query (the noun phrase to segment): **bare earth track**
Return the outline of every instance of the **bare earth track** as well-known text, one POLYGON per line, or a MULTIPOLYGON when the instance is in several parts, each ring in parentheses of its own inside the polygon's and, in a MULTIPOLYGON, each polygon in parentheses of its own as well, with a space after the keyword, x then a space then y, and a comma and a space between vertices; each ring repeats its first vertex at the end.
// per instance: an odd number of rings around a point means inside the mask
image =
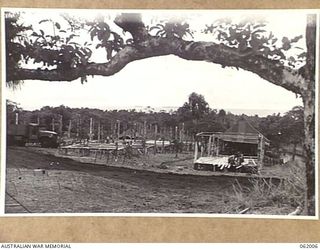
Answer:
MULTIPOLYGON (((230 195, 233 191, 233 184, 239 183, 244 186, 250 185, 247 178, 184 175, 152 172, 146 171, 76 162, 70 159, 57 157, 35 151, 30 148, 20 147, 8 147, 7 152, 6 185, 6 200, 5 213, 12 213, 220 213, 236 213, 240 208, 232 206, 230 195)), ((292 208, 284 210, 284 214, 292 208)))

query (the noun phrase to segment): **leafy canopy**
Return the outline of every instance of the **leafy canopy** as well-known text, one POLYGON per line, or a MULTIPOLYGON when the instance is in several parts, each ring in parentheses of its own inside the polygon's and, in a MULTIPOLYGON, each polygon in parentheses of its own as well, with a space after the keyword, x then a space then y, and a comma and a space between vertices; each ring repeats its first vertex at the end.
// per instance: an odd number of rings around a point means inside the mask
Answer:
MULTIPOLYGON (((45 19, 34 21, 33 25, 23 25, 23 13, 17 13, 5 12, 7 55, 7 74, 12 75, 16 69, 35 64, 39 69, 44 70, 58 69, 59 71, 67 73, 70 69, 81 69, 92 63, 104 53, 106 62, 110 61, 123 49, 132 47, 137 48, 144 46, 142 42, 134 38, 134 32, 139 32, 142 28, 146 28, 148 37, 163 38, 170 40, 196 39, 199 34, 199 30, 193 30, 187 20, 177 19, 157 20, 157 24, 141 24, 135 21, 141 15, 126 13, 120 26, 116 18, 106 17, 100 15, 90 21, 64 13, 59 15, 54 19, 45 19)), ((263 20, 254 20, 245 18, 236 22, 226 18, 216 20, 211 24, 206 24, 201 31, 202 35, 211 35, 213 41, 236 50, 244 55, 251 54, 263 57, 293 68, 301 68, 305 63, 306 52, 304 48, 295 46, 303 36, 301 35, 291 38, 286 37, 278 38, 271 32, 267 31, 267 22, 263 20), (300 53, 287 53, 291 50, 298 50, 300 53)), ((82 75, 81 81, 86 82, 86 75, 82 75)))

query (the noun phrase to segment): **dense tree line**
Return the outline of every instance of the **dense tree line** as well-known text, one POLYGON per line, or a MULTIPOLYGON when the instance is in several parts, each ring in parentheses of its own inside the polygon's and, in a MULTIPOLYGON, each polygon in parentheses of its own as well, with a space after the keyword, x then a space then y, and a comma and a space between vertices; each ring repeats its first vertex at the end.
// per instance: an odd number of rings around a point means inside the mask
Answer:
MULTIPOLYGON (((117 137, 118 126, 120 135, 125 135, 137 138, 145 137, 152 139, 161 137, 167 140, 179 139, 192 140, 197 133, 202 132, 224 132, 243 118, 244 115, 236 115, 221 109, 222 110, 211 109, 203 96, 196 93, 191 93, 187 101, 179 108, 172 112, 145 112, 133 110, 104 110, 88 108, 70 108, 62 105, 57 107, 53 107, 45 106, 38 110, 28 111, 19 108, 18 104, 11 101, 7 101, 7 124, 14 124, 16 121, 16 113, 19 113, 19 123, 25 124, 32 123, 39 123, 40 127, 50 130, 54 130, 62 136, 66 137, 70 126, 71 137, 76 138, 87 138, 90 128, 90 120, 92 117, 93 125, 94 140, 98 138, 98 128, 101 132, 101 139, 108 137, 117 137), (182 133, 185 138, 180 138, 182 133)), ((282 144, 302 144, 304 136, 303 117, 303 107, 297 106, 283 115, 277 114, 268 115, 267 117, 251 116, 244 116, 252 125, 269 139, 274 147, 278 147, 282 144)))

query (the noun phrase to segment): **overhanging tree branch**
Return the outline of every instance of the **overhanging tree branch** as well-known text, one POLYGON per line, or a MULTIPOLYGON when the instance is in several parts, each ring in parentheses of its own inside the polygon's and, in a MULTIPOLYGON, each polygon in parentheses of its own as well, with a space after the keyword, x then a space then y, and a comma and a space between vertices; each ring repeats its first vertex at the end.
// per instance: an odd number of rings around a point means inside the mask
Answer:
POLYGON ((141 15, 136 13, 125 13, 127 14, 122 14, 117 16, 114 22, 123 30, 127 32, 130 32, 134 40, 137 42, 141 41, 146 39, 149 35, 144 23, 142 22, 141 15))
POLYGON ((50 70, 36 69, 18 69, 7 76, 7 81, 14 80, 25 80, 30 79, 52 81, 71 81, 86 75, 94 75, 109 76, 118 72, 122 69, 129 63, 133 61, 148 58, 165 55, 175 55, 181 58, 189 60, 206 61, 222 65, 224 67, 234 67, 249 71, 258 75, 262 78, 277 85, 285 88, 295 93, 301 94, 303 87, 304 89, 305 80, 301 74, 296 70, 283 66, 280 61, 272 60, 250 52, 242 53, 235 48, 231 48, 225 45, 211 42, 191 42, 176 38, 172 39, 156 37, 149 37, 131 46, 128 45, 116 54, 111 60, 106 63, 89 63, 75 68, 71 68, 67 70, 59 69, 50 70))

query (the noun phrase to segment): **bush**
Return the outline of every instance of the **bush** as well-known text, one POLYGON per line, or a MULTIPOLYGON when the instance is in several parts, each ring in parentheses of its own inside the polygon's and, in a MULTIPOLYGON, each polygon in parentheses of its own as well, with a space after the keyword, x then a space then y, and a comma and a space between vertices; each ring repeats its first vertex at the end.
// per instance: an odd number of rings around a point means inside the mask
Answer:
POLYGON ((243 209, 249 208, 251 214, 287 214, 291 212, 299 206, 304 207, 304 203, 306 190, 305 172, 303 166, 296 161, 290 161, 283 167, 287 177, 280 180, 274 178, 270 178, 269 180, 261 178, 251 179, 249 185, 242 185, 236 180, 235 184, 233 184, 233 192, 229 196, 230 201, 226 210, 227 212, 236 213, 240 213, 243 209))

